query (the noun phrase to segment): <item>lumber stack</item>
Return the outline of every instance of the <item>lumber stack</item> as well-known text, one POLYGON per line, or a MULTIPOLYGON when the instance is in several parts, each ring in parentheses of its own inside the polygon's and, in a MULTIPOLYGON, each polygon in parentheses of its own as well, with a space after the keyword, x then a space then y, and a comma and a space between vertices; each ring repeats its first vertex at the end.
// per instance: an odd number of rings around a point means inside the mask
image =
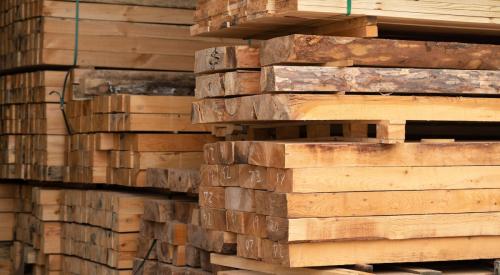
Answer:
POLYGON ((0 10, 2 16, 0 35, 5 46, 0 53, 1 70, 35 66, 39 67, 59 65, 70 66, 74 64, 75 36, 75 22, 78 22, 78 52, 76 60, 78 65, 114 68, 125 68, 192 71, 194 50, 222 44, 224 39, 206 39, 190 38, 189 27, 192 23, 193 9, 191 0, 184 4, 174 1, 153 2, 135 1, 110 1, 106 2, 82 1, 79 5, 79 17, 76 21, 76 1, 44 0, 36 1, 4 1, 0 10))
POLYGON ((64 256, 63 271, 78 274, 87 274, 93 270, 100 272, 118 273, 118 269, 130 272, 135 254, 140 241, 138 236, 140 217, 144 211, 144 202, 149 196, 115 192, 68 190, 65 193, 64 203, 62 207, 65 218, 61 242, 63 247, 64 256))
POLYGON ((196 24, 191 28, 192 35, 219 37, 268 38, 293 33, 321 34, 369 37, 374 37, 380 34, 405 36, 423 33, 444 36, 463 34, 481 36, 486 35, 498 37, 500 30, 498 25, 500 17, 498 10, 500 6, 497 1, 482 1, 478 3, 471 3, 451 1, 427 1, 423 2, 407 1, 394 2, 389 0, 381 1, 315 1, 303 0, 283 1, 267 0, 234 2, 217 0, 198 1, 194 19, 196 24))
POLYGON ((260 48, 222 47, 197 52, 195 70, 197 74, 196 101, 193 105, 193 122, 241 125, 246 129, 245 141, 227 141, 205 145, 199 198, 202 230, 234 233, 237 257, 212 254, 212 264, 265 273, 321 272, 311 267, 331 267, 334 274, 351 274, 352 270, 334 270, 346 265, 494 259, 499 257, 500 251, 493 245, 500 236, 492 227, 498 221, 499 161, 498 124, 500 120, 499 45, 310 35, 297 34, 266 40, 260 48))
POLYGON ((33 207, 29 226, 31 234, 32 244, 34 251, 35 259, 33 269, 36 274, 47 274, 53 272, 60 273, 62 269, 62 255, 63 253, 61 240, 63 224, 64 220, 60 208, 64 195, 64 191, 60 189, 55 189, 35 187, 32 190, 32 199, 33 207))
POLYGON ((145 202, 145 212, 142 218, 140 235, 141 243, 140 243, 135 264, 134 271, 143 274, 163 274, 164 272, 168 274, 187 274, 187 272, 200 272, 202 275, 202 270, 196 270, 199 265, 200 257, 198 252, 195 248, 188 246, 188 224, 192 218, 193 211, 197 208, 197 202, 192 198, 184 198, 180 197, 167 200, 150 200, 145 202))
POLYGON ((20 187, 12 184, 6 184, 2 183, 0 186, 0 222, 1 220, 0 229, 0 274, 8 275, 13 274, 15 267, 15 252, 13 249, 15 238, 15 234, 14 236, 16 221, 16 215, 19 210, 18 206, 15 202, 15 198, 18 194, 20 187))
POLYGON ((61 93, 63 85, 65 72, 56 71, 40 71, 31 73, 22 73, 0 76, 1 106, 1 117, 2 133, 0 137, 2 150, 2 165, 1 178, 47 181, 61 181, 64 163, 64 136, 66 132, 63 117, 59 108, 57 95, 49 94, 53 91, 61 93))
POLYGON ((192 73, 115 70, 99 70, 77 69, 72 72, 72 88, 70 92, 72 100, 67 103, 67 114, 72 133, 67 139, 66 176, 64 182, 99 184, 112 184, 137 187, 153 187, 178 192, 196 194, 199 183, 199 173, 198 169, 201 163, 203 144, 217 140, 210 132, 210 127, 191 124, 190 113, 193 100, 194 78, 192 73))

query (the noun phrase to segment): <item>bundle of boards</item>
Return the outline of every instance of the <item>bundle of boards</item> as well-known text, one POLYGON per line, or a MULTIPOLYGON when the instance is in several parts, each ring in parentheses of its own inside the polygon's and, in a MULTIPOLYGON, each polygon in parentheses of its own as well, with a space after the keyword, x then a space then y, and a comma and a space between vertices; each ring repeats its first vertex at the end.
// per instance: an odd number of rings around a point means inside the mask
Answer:
POLYGON ((465 34, 498 37, 500 30, 499 23, 500 17, 498 1, 487 0, 476 3, 471 3, 464 1, 440 0, 411 1, 371 0, 361 1, 339 0, 293 0, 287 1, 267 0, 245 1, 199 0, 194 20, 196 24, 190 29, 193 35, 212 37, 269 38, 292 33, 341 35, 354 36, 373 37, 381 33, 394 33, 407 36, 408 32, 415 33, 431 33, 445 36, 465 34))
POLYGON ((72 134, 67 137, 66 175, 63 181, 68 182, 98 184, 110 184, 139 187, 151 187, 164 189, 176 192, 185 192, 196 194, 199 183, 199 167, 202 161, 203 144, 218 140, 209 133, 210 127, 191 124, 190 117, 194 80, 192 73, 144 71, 75 69, 72 73, 72 86, 70 90, 71 100, 67 104, 67 115, 72 134))
POLYGON ((198 219, 200 215, 197 201, 193 198, 179 196, 175 198, 159 200, 149 200, 145 202, 145 211, 142 217, 140 236, 141 241, 134 264, 134 271, 137 274, 175 274, 206 275, 216 273, 216 270, 211 266, 210 261, 209 253, 192 245, 189 241, 199 236, 193 236, 194 232, 189 230, 192 224, 198 219))
POLYGON ((20 247, 17 251, 22 259, 16 266, 15 272, 25 270, 25 264, 31 264, 34 274, 131 274, 132 266, 140 241, 139 236, 140 218, 144 211, 144 200, 160 198, 157 196, 128 193, 85 190, 75 190, 52 188, 29 187, 25 190, 32 193, 24 198, 15 198, 19 202, 26 201, 33 206, 31 210, 25 209, 18 215, 16 223, 16 235, 20 247))
MULTIPOLYGON (((322 274, 367 274, 353 270, 340 270, 338 266, 354 266, 360 263, 374 265, 368 274, 378 274, 376 264, 419 262, 425 268, 425 262, 494 259, 500 257, 500 251, 493 243, 499 242, 498 224, 500 220, 498 202, 500 194, 500 150, 498 126, 500 122, 500 45, 295 34, 266 40, 259 49, 245 46, 216 47, 197 52, 195 70, 197 74, 196 101, 193 105, 193 122, 243 125, 246 130, 245 140, 213 143, 205 146, 199 198, 203 230, 232 233, 238 257, 212 254, 212 263, 234 268, 266 273, 307 272, 322 274)), ((437 269, 446 269, 444 264, 437 269)))
POLYGON ((82 66, 191 71, 193 64, 193 54, 195 50, 220 44, 224 39, 208 38, 204 39, 190 38, 189 27, 192 23, 193 11, 188 7, 176 8, 184 5, 168 4, 172 1, 154 2, 158 5, 148 6, 153 3, 141 1, 99 1, 80 1, 78 8, 79 13, 77 19, 77 5, 75 1, 44 0, 26 1, 3 1, 0 10, 0 37, 4 46, 0 52, 0 69, 4 70, 22 67, 63 65, 68 66, 76 64, 82 66), (74 22, 78 23, 77 30, 74 22))

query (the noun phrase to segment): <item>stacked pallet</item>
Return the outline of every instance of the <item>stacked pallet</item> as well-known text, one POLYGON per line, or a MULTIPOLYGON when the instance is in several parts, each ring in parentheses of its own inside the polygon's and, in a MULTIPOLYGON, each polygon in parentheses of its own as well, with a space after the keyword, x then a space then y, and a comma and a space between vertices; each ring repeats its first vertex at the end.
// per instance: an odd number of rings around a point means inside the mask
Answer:
POLYGON ((492 259, 500 257, 500 251, 495 245, 500 235, 494 224, 500 221, 498 214, 500 160, 498 124, 500 120, 499 93, 500 45, 304 35, 291 35, 265 41, 259 50, 239 47, 212 48, 198 52, 196 63, 198 101, 193 104, 193 122, 198 123, 230 123, 247 127, 246 141, 228 141, 205 145, 201 176, 200 203, 203 229, 235 233, 237 258, 213 255, 212 263, 230 267, 268 273, 307 271, 294 268, 367 264, 492 259), (478 129, 484 129, 488 134, 477 133, 478 129))
POLYGON ((202 270, 196 268, 200 267, 200 255, 197 249, 188 245, 188 226, 197 207, 197 202, 192 199, 182 197, 166 200, 153 200, 145 202, 145 212, 143 216, 141 230, 141 242, 136 259, 134 271, 141 274, 162 274, 170 272, 174 274, 204 274, 202 270))
MULTIPOLYGON (((75 69, 74 77, 70 80, 67 69, 75 63, 80 66, 135 69, 164 70, 188 72, 193 70, 195 50, 227 43, 238 43, 240 41, 214 38, 191 38, 189 32, 194 6, 193 1, 133 1, 129 0, 107 1, 62 1, 38 0, 34 1, 3 1, 0 8, 0 34, 4 43, 0 56, 0 67, 4 76, 0 77, 2 134, 0 142, 4 152, 1 158, 1 177, 42 181, 62 181, 65 173, 64 137, 69 131, 59 104, 61 97, 67 98, 72 87, 70 83, 81 84, 82 94, 77 96, 105 94, 102 90, 102 81, 119 82, 111 91, 117 93, 171 95, 188 95, 189 87, 193 87, 193 80, 189 73, 157 72, 153 71, 131 72, 98 71, 81 69, 75 69), (80 17, 75 19, 77 9, 80 17)), ((128 120, 119 125, 113 124, 115 131, 138 128, 146 120, 154 123, 189 121, 185 114, 178 118, 171 114, 155 114, 156 120, 149 120, 150 116, 136 114, 126 119, 123 113, 114 115, 114 119, 128 120)), ((95 122, 95 128, 83 122, 84 133, 113 126, 95 122)), ((81 108, 72 117, 86 117, 86 123, 91 118, 81 108)), ((110 113, 96 113, 97 119, 111 119, 110 113)), ((149 131, 151 125, 142 128, 149 131)))
POLYGON ((78 69, 73 71, 71 95, 72 100, 68 102, 67 113, 73 134, 67 137, 66 182, 101 184, 112 184, 128 186, 161 188, 175 192, 185 192, 196 194, 199 183, 199 175, 198 168, 201 163, 203 144, 218 140, 208 132, 210 128, 198 125, 192 125, 190 119, 194 79, 192 73, 114 70, 86 70, 78 69))
POLYGON ((0 184, 0 222, 1 220, 0 229, 0 274, 10 275, 14 270, 14 262, 13 255, 11 251, 15 238, 14 233, 14 229, 16 221, 16 214, 18 210, 18 205, 14 203, 19 190, 19 186, 8 184, 0 184))
POLYGON ((16 214, 15 233, 15 241, 12 247, 12 254, 15 272, 23 272, 25 264, 34 264, 35 260, 35 252, 33 248, 33 241, 32 226, 34 217, 32 214, 33 205, 32 194, 33 193, 32 186, 28 185, 17 185, 18 191, 15 196, 15 202, 18 213, 16 214))
POLYGON ((60 209, 63 197, 63 190, 59 189, 54 189, 35 187, 32 190, 32 202, 33 206, 30 218, 30 222, 29 226, 30 230, 32 243, 35 257, 33 269, 34 273, 39 274, 60 273, 62 269, 62 252, 61 239, 63 223, 63 218, 60 209))
POLYGON ((150 2, 125 0, 91 3, 97 1, 80 1, 78 19, 76 11, 77 5, 74 1, 36 0, 38 1, 4 1, 0 10, 2 16, 0 36, 5 45, 0 53, 1 69, 12 69, 22 67, 60 65, 73 65, 75 44, 75 22, 78 22, 78 49, 77 64, 84 66, 191 71, 193 64, 193 54, 195 50, 221 43, 222 39, 198 39, 189 37, 189 27, 192 23, 192 0, 180 5, 175 1, 150 2))
POLYGON ((63 117, 59 108, 57 95, 50 95, 52 91, 61 92, 63 86, 65 73, 57 71, 41 71, 30 73, 19 73, 0 77, 2 135, 0 137, 1 146, 3 153, 1 159, 2 166, 1 173, 2 178, 48 181, 54 181, 61 180, 64 164, 64 136, 66 132, 63 117))
POLYGON ((92 269, 98 274, 105 272, 112 274, 121 272, 130 273, 133 266, 133 260, 140 244, 139 232, 141 216, 144 212, 144 202, 149 199, 156 198, 155 196, 105 191, 96 191, 66 190, 62 210, 65 220, 63 227, 62 242, 64 256, 63 265, 63 271, 75 274, 92 274, 92 269))
POLYGON ((395 33, 399 35, 408 35, 407 31, 414 33, 429 32, 443 36, 460 34, 477 35, 487 35, 498 38, 500 30, 498 25, 500 18, 498 11, 500 4, 496 1, 482 1, 478 3, 457 2, 449 0, 439 1, 402 1, 394 2, 389 0, 377 1, 319 1, 301 0, 285 1, 265 0, 236 2, 215 0, 198 1, 195 19, 195 24, 191 30, 192 35, 208 36, 252 38, 250 37, 267 38, 293 33, 340 35, 373 37, 380 33, 395 33))

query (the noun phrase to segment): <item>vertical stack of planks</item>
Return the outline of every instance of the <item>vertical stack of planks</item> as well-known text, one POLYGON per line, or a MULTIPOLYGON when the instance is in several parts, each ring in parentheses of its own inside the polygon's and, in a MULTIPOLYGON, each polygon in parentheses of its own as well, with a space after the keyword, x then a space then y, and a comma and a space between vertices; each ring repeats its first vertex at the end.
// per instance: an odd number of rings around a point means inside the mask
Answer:
POLYGON ((201 257, 198 248, 192 246, 188 243, 190 231, 188 229, 190 223, 198 214, 198 205, 195 198, 179 197, 166 200, 151 200, 145 202, 145 212, 142 218, 141 231, 140 237, 142 241, 139 248, 134 270, 137 274, 200 274, 198 275, 211 274, 202 270, 207 268, 200 263, 201 257))
POLYGON ((39 71, 35 72, 0 76, 0 86, 2 132, 0 145, 3 149, 0 172, 2 178, 46 181, 54 181, 61 180, 64 164, 64 136, 66 132, 63 117, 59 108, 57 95, 50 95, 51 91, 61 92, 64 81, 65 72, 53 71, 39 71))
POLYGON ((64 220, 60 242, 64 256, 62 269, 64 274, 132 274, 133 260, 141 242, 139 235, 141 217, 144 212, 145 200, 162 198, 161 196, 136 194, 132 193, 106 191, 82 190, 64 190, 64 202, 61 205, 61 210, 64 220))
POLYGON ((139 187, 153 187, 178 192, 196 193, 199 180, 198 169, 201 162, 202 148, 205 143, 218 140, 209 133, 209 127, 193 126, 190 121, 190 117, 194 80, 192 73, 180 72, 172 72, 75 69, 72 73, 72 87, 70 94, 72 98, 67 107, 68 118, 73 134, 67 137, 67 153, 65 182, 97 184, 108 184, 139 187))
MULTIPOLYGON (((489 259, 500 258, 500 250, 493 244, 499 241, 500 158, 499 144, 500 102, 500 47, 496 38, 500 36, 498 3, 482 2, 471 18, 450 6, 444 12, 434 1, 395 3, 391 8, 370 6, 369 1, 352 3, 352 14, 345 16, 345 1, 263 1, 232 3, 225 1, 199 1, 192 33, 199 36, 271 38, 256 48, 236 46, 211 48, 197 52, 195 64, 197 101, 193 105, 193 122, 205 124, 220 123, 244 127, 240 142, 229 136, 226 141, 205 145, 199 199, 202 232, 223 232, 231 235, 237 258, 212 249, 212 264, 267 274, 392 274, 380 272, 384 268, 400 268, 397 274, 426 274, 419 271, 401 268, 411 262, 424 267, 426 262, 489 259), (406 5, 412 6, 421 13, 404 13, 406 5), (359 263, 373 265, 369 270, 359 271, 359 263), (430 20, 425 14, 438 14, 430 20)), ((446 273, 444 263, 427 270, 434 274, 446 273)), ((485 271, 478 267, 478 273, 493 274, 493 268, 485 271)))
POLYGON ((2 183, 0 186, 0 258, 0 274, 4 275, 8 275, 15 270, 14 263, 15 252, 13 248, 15 237, 14 233, 15 229, 16 215, 19 210, 18 206, 15 202, 15 199, 19 191, 20 187, 15 185, 2 183))
MULTIPOLYGON (((15 201, 34 208, 23 207, 17 218, 14 266, 19 273, 32 267, 34 274, 131 274, 139 243, 139 224, 145 198, 161 199, 167 196, 146 195, 157 191, 185 193, 188 201, 196 201, 200 180, 199 171, 204 143, 219 141, 211 133, 212 127, 191 124, 191 108, 194 92, 194 52, 207 47, 241 44, 237 39, 190 37, 190 29, 196 0, 9 0, 0 2, 0 150, 0 178, 42 187, 23 187, 15 201), (119 192, 126 187, 143 188, 130 193, 119 192), (108 191, 91 191, 98 187, 108 191)), ((191 219, 176 217, 173 221, 186 225, 191 219)), ((175 244, 179 251, 185 251, 185 241, 175 244)), ((166 240, 162 244, 168 249, 172 244, 166 240)))

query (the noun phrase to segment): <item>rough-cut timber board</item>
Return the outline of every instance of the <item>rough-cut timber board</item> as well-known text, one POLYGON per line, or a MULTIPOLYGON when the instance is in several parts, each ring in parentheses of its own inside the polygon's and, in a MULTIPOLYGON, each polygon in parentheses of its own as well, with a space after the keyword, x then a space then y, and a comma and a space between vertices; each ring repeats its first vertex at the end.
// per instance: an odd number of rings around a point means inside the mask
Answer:
MULTIPOLYGON (((101 52, 83 51, 79 51, 79 55, 78 64, 81 66, 94 66, 116 68, 123 68, 168 70, 187 71, 192 71, 193 69, 194 58, 190 56, 162 55, 152 54, 122 53, 101 52)), ((40 56, 40 62, 35 64, 28 64, 31 65, 71 65, 73 62, 73 50, 46 49, 36 52, 29 52, 40 56)))
POLYGON ((287 218, 345 217, 353 217, 379 215, 398 215, 439 214, 493 212, 500 211, 500 189, 472 189, 468 190, 440 190, 418 191, 388 191, 366 192, 320 193, 304 194, 290 193, 286 194, 278 193, 266 193, 265 199, 270 207, 268 209, 258 210, 261 205, 257 204, 257 212, 272 216, 287 218))
POLYGON ((119 150, 123 150, 147 152, 158 152, 162 151, 177 152, 202 152, 204 144, 217 141, 216 138, 209 134, 134 134, 127 134, 124 138, 120 139, 119 150))
MULTIPOLYGON (((162 7, 177 8, 192 9, 196 8, 196 0, 139 0, 141 1, 133 0, 80 0, 80 2, 100 3, 111 4, 119 4, 134 5, 149 6, 162 7)), ((67 1, 65 0, 55 0, 58 1, 67 1)))
POLYGON ((492 236, 498 236, 500 232, 500 227, 494 223, 500 223, 500 212, 487 213, 445 214, 422 215, 381 216, 336 218, 311 218, 289 219, 267 216, 267 230, 268 238, 274 241, 293 242, 326 241, 333 240, 371 240, 385 239, 389 240, 443 237, 492 236))
POLYGON ((290 267, 346 265, 361 263, 381 263, 416 262, 481 259, 492 259, 500 257, 500 250, 497 244, 500 240, 498 236, 490 237, 465 237, 398 240, 394 241, 390 240, 327 242, 291 244, 279 244, 264 239, 263 243, 264 261, 275 263, 290 267))
MULTIPOLYGON (((96 3, 80 3, 80 13, 81 19, 105 20, 114 21, 123 21, 145 23, 160 23, 167 24, 190 25, 192 24, 193 11, 185 9, 163 8, 139 6, 135 5, 119 5, 96 3)), ((56 1, 43 1, 42 11, 42 15, 46 17, 51 17, 74 18, 75 14, 75 4, 70 2, 56 1)))
POLYGON ((313 121, 350 121, 355 120, 374 121, 378 120, 399 121, 472 121, 495 122, 500 121, 500 99, 494 98, 465 98, 426 96, 335 95, 285 94, 266 94, 260 95, 223 99, 205 99, 193 103, 193 123, 239 122, 248 123, 255 121, 296 121, 300 120, 313 121))
POLYGON ((342 62, 349 61, 356 66, 399 67, 420 68, 478 69, 498 70, 500 66, 500 45, 472 44, 449 42, 435 42, 356 38, 328 36, 300 35, 291 35, 265 41, 260 51, 261 55, 261 62, 262 66, 291 63, 316 64, 335 62, 342 62))
POLYGON ((394 166, 399 167, 430 166, 437 166, 500 165, 500 143, 490 142, 463 142, 434 144, 430 143, 410 143, 386 145, 380 144, 354 143, 320 143, 266 142, 254 142, 250 144, 249 155, 249 163, 254 165, 279 168, 302 168, 325 167, 355 167, 359 166, 384 167, 394 166))
MULTIPOLYGON (((362 67, 358 68, 348 67, 344 68, 311 66, 271 66, 262 68, 261 79, 261 92, 307 92, 314 93, 329 92, 374 93, 419 94, 489 94, 500 95, 500 71, 458 70, 436 69, 412 69, 390 68, 368 68, 362 67)), ((219 97, 221 93, 211 93, 219 97)))
POLYGON ((195 94, 197 98, 216 97, 259 94, 260 88, 260 72, 256 71, 234 71, 232 72, 220 73, 198 76, 196 79, 196 92, 195 94))
POLYGON ((282 169, 268 168, 266 177, 268 190, 284 193, 345 192, 368 191, 397 190, 466 189, 481 188, 495 188, 500 187, 498 180, 500 176, 500 166, 467 166, 435 167, 429 166, 427 167, 335 167, 282 169))
POLYGON ((300 275, 304 274, 315 275, 370 275, 371 273, 341 268, 325 268, 321 269, 301 268, 290 268, 275 264, 267 263, 266 262, 249 259, 244 258, 232 255, 225 255, 212 253, 210 259, 212 264, 258 272, 262 272, 267 274, 288 275, 300 275))
POLYGON ((195 59, 194 72, 198 74, 217 72, 221 72, 239 69, 260 69, 259 53, 259 49, 257 48, 246 46, 228 46, 226 47, 218 47, 201 50, 195 53, 195 59))

